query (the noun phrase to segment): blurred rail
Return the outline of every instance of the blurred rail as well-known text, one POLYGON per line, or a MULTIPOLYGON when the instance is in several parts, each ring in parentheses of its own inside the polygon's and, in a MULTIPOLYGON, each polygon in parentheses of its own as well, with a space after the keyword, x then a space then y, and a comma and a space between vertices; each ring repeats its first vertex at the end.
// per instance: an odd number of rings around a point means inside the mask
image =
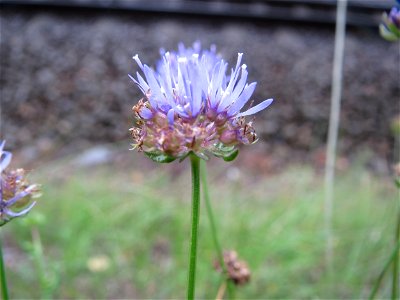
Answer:
MULTIPOLYGON (((210 17, 241 18, 257 20, 292 22, 313 23, 333 25, 335 21, 336 0, 260 0, 256 1, 232 0, 219 1, 205 0, 167 0, 165 1, 155 0, 37 0, 0 0, 0 8, 9 7, 21 9, 94 10, 111 12, 116 11, 169 14, 180 15, 193 15, 210 17)), ((357 26, 374 27, 379 23, 381 14, 383 10, 388 9, 395 3, 391 0, 350 0, 348 6, 348 25, 357 26)))

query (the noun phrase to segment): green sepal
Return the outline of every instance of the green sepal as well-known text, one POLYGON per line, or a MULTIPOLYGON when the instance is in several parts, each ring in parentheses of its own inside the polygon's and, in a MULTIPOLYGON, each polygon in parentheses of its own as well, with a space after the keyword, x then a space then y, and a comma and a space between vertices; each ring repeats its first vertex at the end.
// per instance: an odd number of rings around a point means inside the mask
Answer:
POLYGON ((223 157, 222 157, 224 161, 225 161, 229 162, 234 160, 238 155, 239 151, 240 150, 236 149, 235 150, 230 153, 230 154, 223 157))
MULTIPOLYGON (((396 41, 400 39, 400 30, 396 27, 397 26, 389 21, 386 21, 385 24, 380 24, 379 26, 379 30, 382 37, 387 40, 392 42, 396 41)), ((384 20, 387 20, 387 16, 386 19, 384 20)))
POLYGON ((203 161, 208 161, 209 159, 209 158, 206 154, 201 152, 198 152, 193 154, 195 155, 201 159, 205 160, 203 161))
POLYGON ((211 152, 217 157, 223 158, 223 160, 229 162, 229 161, 233 161, 237 156, 239 152, 239 150, 234 146, 226 146, 221 143, 217 145, 216 145, 215 149, 211 152))
POLYGON ((187 158, 188 156, 193 155, 194 155, 206 161, 210 160, 209 159, 209 158, 205 153, 199 152, 195 152, 191 151, 186 154, 180 157, 179 158, 179 162, 181 162, 187 158))
POLYGON ((149 152, 144 152, 145 155, 155 162, 160 163, 169 163, 175 160, 176 158, 172 156, 165 154, 161 153, 149 152))
POLYGON ((387 25, 390 31, 398 38, 400 38, 400 31, 396 26, 394 23, 388 23, 387 25))
POLYGON ((191 154, 193 152, 189 152, 183 156, 179 158, 179 164, 181 162, 191 154))

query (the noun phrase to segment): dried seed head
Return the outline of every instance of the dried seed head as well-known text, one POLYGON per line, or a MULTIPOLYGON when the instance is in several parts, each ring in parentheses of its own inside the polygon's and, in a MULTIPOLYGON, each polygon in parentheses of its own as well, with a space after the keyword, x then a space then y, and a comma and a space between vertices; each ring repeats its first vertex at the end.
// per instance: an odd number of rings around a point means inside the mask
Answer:
MULTIPOLYGON (((246 262, 238 259, 237 251, 232 250, 224 251, 223 256, 228 278, 233 281, 237 285, 243 285, 249 282, 251 275, 250 271, 246 262)), ((217 271, 221 272, 222 268, 217 260, 214 265, 217 271)))

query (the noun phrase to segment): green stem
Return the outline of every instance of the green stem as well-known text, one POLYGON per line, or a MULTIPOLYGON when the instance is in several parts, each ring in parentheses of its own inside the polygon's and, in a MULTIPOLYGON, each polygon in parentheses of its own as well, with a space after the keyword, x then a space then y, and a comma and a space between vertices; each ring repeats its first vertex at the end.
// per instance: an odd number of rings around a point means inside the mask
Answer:
MULTIPOLYGON (((201 161, 201 180, 206 207, 208 217, 210 224, 212 237, 217 254, 219 262, 225 276, 227 275, 227 271, 226 266, 224 262, 223 252, 221 247, 219 241, 216 228, 216 224, 212 208, 210 199, 208 186, 207 175, 206 165, 205 161, 201 161)), ((234 287, 232 282, 226 278, 227 284, 227 288, 229 299, 234 299, 234 287)))
POLYGON ((396 256, 398 256, 398 253, 400 249, 400 241, 399 241, 390 256, 388 260, 387 260, 383 269, 379 275, 376 281, 372 291, 369 297, 370 300, 374 299, 377 292, 383 279, 386 272, 389 268, 391 264, 395 259, 396 256))
MULTIPOLYGON (((399 274, 400 271, 399 266, 399 253, 398 250, 394 257, 393 262, 393 266, 392 287, 392 299, 398 299, 398 294, 399 274)), ((397 206, 397 221, 395 233, 395 243, 398 244, 400 243, 400 201, 397 206)))
POLYGON ((190 157, 191 162, 192 182, 192 213, 191 236, 190 248, 189 269, 188 284, 187 295, 187 299, 192 300, 194 299, 195 291, 196 260, 197 256, 197 242, 198 232, 200 204, 200 158, 193 154, 191 154, 190 157))
POLYGON ((1 240, 1 235, 0 237, 0 270, 1 284, 2 298, 3 300, 7 300, 9 299, 7 285, 5 270, 5 267, 3 257, 2 247, 1 240))
POLYGON ((51 298, 51 287, 49 286, 48 277, 46 270, 45 262, 44 258, 43 247, 41 240, 39 229, 35 225, 31 230, 32 242, 33 248, 32 252, 35 262, 40 281, 40 285, 42 298, 46 298, 47 299, 51 298))

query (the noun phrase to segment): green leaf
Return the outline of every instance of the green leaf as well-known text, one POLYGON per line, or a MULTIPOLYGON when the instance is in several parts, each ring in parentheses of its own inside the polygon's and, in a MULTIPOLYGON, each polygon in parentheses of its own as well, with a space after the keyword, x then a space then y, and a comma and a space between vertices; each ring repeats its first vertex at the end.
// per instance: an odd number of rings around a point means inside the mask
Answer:
POLYGON ((176 158, 172 156, 165 154, 161 153, 149 152, 144 152, 145 155, 149 157, 149 158, 155 162, 162 163, 169 163, 175 160, 176 158))
POLYGON ((396 187, 400 189, 400 178, 395 178, 394 183, 395 181, 395 185, 398 186, 396 187))
POLYGON ((239 151, 240 150, 236 149, 235 150, 231 152, 231 153, 227 155, 222 157, 224 161, 225 161, 229 162, 234 160, 238 155, 239 151))

